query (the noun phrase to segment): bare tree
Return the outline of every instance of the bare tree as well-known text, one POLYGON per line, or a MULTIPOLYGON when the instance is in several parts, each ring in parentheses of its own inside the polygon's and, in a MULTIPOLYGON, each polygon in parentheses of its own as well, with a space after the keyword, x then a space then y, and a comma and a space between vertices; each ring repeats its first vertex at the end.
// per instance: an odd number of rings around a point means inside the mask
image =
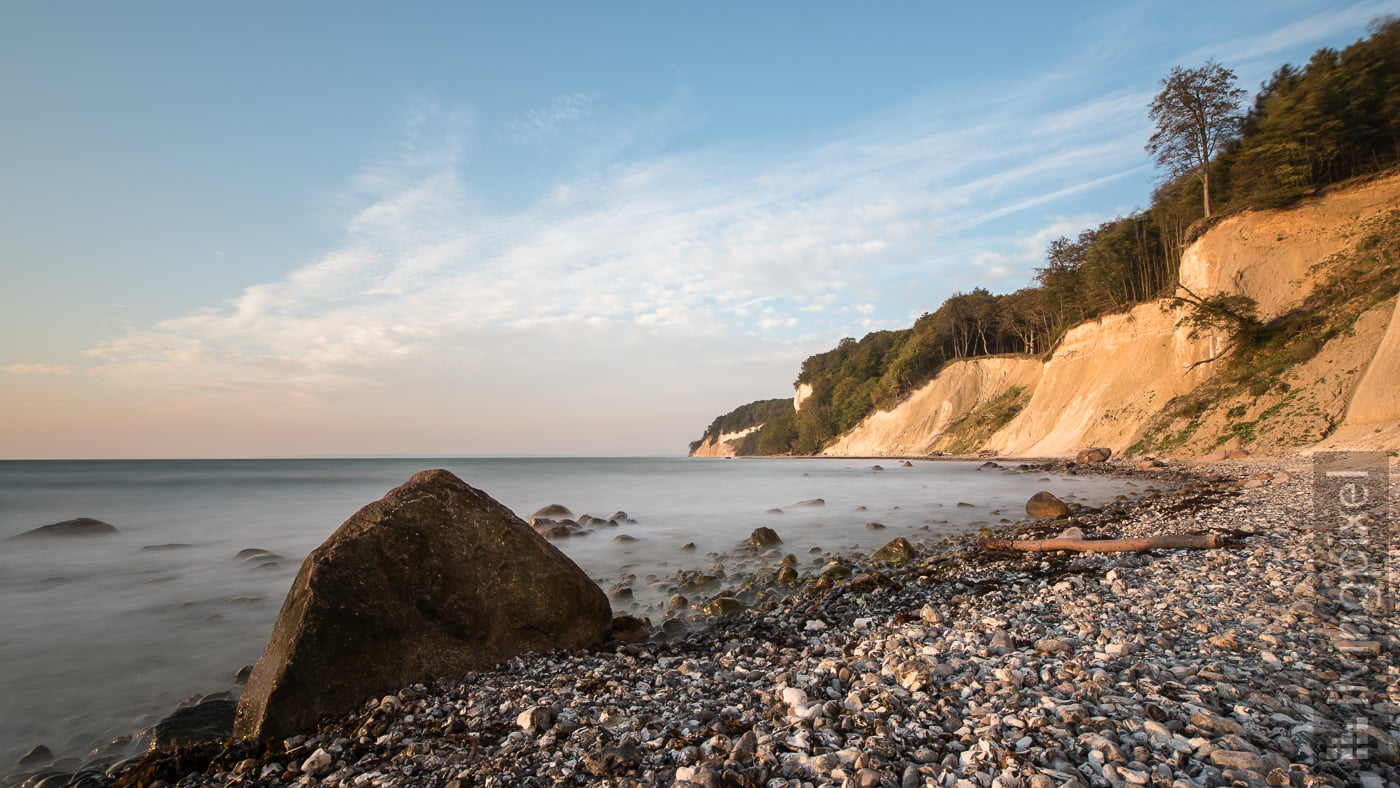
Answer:
POLYGON ((1163 88, 1150 105, 1149 116, 1157 128, 1146 148, 1173 176, 1192 172, 1202 184, 1205 216, 1211 216, 1209 177, 1210 161, 1219 150, 1238 133, 1242 119, 1240 104, 1247 91, 1235 87, 1235 73, 1213 61, 1195 69, 1173 68, 1169 76, 1162 81, 1163 88))

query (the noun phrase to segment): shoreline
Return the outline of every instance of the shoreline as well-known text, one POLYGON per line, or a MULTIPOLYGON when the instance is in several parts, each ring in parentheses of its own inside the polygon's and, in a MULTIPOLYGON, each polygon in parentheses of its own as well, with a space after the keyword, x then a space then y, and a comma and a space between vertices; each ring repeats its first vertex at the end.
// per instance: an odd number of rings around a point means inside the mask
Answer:
MULTIPOLYGON (((1393 722, 1400 713, 1395 689, 1394 610, 1373 614, 1327 561, 1334 552, 1296 504, 1311 474, 1295 471, 1289 480, 1227 490, 1210 478, 1223 472, 1267 473, 1309 462, 1304 458, 1251 458, 1138 472, 1117 463, 1079 468, 1177 488, 1072 516, 1091 537, 1150 535, 1191 529, 1230 535, 1231 548, 1137 554, 996 554, 977 548, 975 534, 944 537, 921 544, 919 557, 901 566, 853 557, 850 576, 820 581, 684 636, 575 654, 528 656, 462 680, 412 688, 261 753, 244 744, 221 753, 204 746, 202 769, 187 754, 163 753, 126 766, 128 775, 187 785, 712 785, 935 785, 969 779, 972 785, 1101 785, 1310 784, 1400 784, 1393 722), (1329 744, 1347 737, 1372 738, 1373 759, 1328 758, 1329 744), (1306 585, 1316 601, 1284 598, 1306 585), (1357 699, 1330 700, 1336 682, 1357 699)), ((1068 524, 1019 523, 991 528, 999 536, 1049 536, 1068 524)))

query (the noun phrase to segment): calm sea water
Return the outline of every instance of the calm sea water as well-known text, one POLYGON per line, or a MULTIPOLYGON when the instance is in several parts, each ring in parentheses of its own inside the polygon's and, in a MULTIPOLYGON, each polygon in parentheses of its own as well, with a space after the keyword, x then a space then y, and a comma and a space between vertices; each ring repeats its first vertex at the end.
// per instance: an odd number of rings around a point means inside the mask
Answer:
POLYGON ((917 462, 909 469, 884 460, 885 471, 872 471, 872 461, 817 459, 726 460, 677 458, 436 459, 0 462, 0 539, 80 515, 104 520, 122 532, 114 536, 0 543, 0 774, 36 743, 63 755, 82 756, 98 744, 151 725, 189 696, 232 689, 234 672, 258 659, 299 562, 355 511, 422 469, 444 467, 525 517, 553 502, 605 518, 622 509, 638 522, 556 543, 605 587, 621 582, 637 588, 637 606, 654 601, 660 590, 647 591, 646 577, 711 566, 758 526, 772 526, 805 562, 813 546, 829 552, 872 550, 900 534, 914 540, 997 522, 996 508, 1015 518, 1034 491, 1047 488, 1066 499, 1099 504, 1126 490, 1123 481, 978 471, 977 463, 917 462), (286 557, 272 566, 235 558, 250 547, 286 557), (795 502, 825 498, 822 508, 791 508, 795 502), (888 526, 881 531, 865 528, 873 520, 888 526), (614 541, 625 532, 637 541, 614 541))

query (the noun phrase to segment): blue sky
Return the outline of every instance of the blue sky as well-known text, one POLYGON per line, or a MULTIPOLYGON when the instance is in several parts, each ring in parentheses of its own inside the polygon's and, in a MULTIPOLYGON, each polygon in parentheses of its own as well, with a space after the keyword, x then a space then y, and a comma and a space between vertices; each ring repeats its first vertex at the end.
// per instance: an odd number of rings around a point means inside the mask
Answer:
POLYGON ((1364 37, 1370 19, 1400 12, 1400 2, 947 3, 121 3, 13 1, 0 5, 0 101, 6 109, 0 163, 0 457, 189 457, 393 454, 650 454, 682 452, 714 416, 751 399, 788 395, 803 357, 874 329, 904 327, 954 292, 980 286, 1006 293, 1027 285, 1048 241, 1145 206, 1156 176, 1142 147, 1150 133, 1145 108, 1170 67, 1219 59, 1251 90, 1279 66, 1364 37))

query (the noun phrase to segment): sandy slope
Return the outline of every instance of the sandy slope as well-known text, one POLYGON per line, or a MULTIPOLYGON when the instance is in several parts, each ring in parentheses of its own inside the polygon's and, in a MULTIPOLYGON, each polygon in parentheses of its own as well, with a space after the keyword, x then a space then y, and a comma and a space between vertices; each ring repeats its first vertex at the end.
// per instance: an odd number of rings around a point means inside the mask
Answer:
MULTIPOLYGON (((1024 410, 985 443, 984 448, 1008 455, 1039 456, 1067 454, 1085 446, 1107 446, 1121 453, 1135 441, 1139 428, 1168 402, 1204 383, 1219 365, 1209 361, 1224 349, 1219 338, 1192 338, 1175 324, 1180 316, 1160 302, 1139 305, 1128 313, 1110 316, 1072 328, 1048 360, 1005 358, 975 359, 954 363, 893 410, 872 414, 823 453, 837 455, 893 455, 925 452, 952 425, 1011 386, 1023 386, 1034 392, 1024 410)), ((1288 313, 1315 289, 1319 265, 1355 244, 1367 222, 1400 206, 1400 172, 1332 192, 1285 210, 1252 210, 1223 218, 1184 253, 1180 280, 1199 296, 1225 290, 1255 298, 1265 319, 1288 313)), ((1400 445, 1400 312, 1400 305, 1387 305, 1357 324, 1360 330, 1334 340, 1314 364, 1295 371, 1294 383, 1313 390, 1293 399, 1313 406, 1330 434, 1317 448, 1395 448, 1400 445)), ((1273 450, 1277 435, 1263 447, 1273 450)))

